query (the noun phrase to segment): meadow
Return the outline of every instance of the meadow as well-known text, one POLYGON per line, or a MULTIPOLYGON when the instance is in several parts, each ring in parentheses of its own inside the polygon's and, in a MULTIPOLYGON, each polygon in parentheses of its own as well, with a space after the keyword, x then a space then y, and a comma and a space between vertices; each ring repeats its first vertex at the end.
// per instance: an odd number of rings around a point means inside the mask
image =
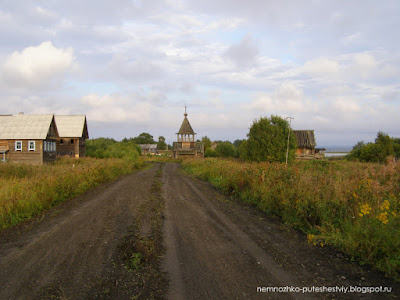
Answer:
POLYGON ((48 209, 62 202, 72 198, 102 183, 113 180, 125 174, 130 173, 143 166, 143 162, 137 157, 131 160, 125 159, 109 158, 105 159, 87 158, 76 159, 70 158, 63 158, 58 160, 54 163, 43 165, 27 165, 7 163, 0 164, 0 228, 6 228, 36 216, 48 209))
POLYGON ((395 278, 399 279, 400 269, 400 165, 393 162, 385 164, 352 162, 346 161, 297 161, 287 166, 280 163, 253 163, 230 159, 209 158, 202 160, 184 160, 181 165, 187 172, 210 182, 226 194, 233 195, 265 212, 279 217, 283 222, 304 232, 310 244, 320 247, 328 245, 337 248, 362 264, 369 264, 395 278))

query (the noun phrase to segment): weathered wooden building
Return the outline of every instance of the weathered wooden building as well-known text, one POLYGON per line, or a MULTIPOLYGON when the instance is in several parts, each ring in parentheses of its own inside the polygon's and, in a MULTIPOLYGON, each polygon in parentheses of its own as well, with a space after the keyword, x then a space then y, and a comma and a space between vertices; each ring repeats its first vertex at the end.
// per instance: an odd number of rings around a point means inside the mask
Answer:
POLYGON ((294 130, 293 132, 296 138, 297 143, 296 156, 297 159, 316 159, 323 158, 325 149, 323 148, 316 148, 316 141, 315 137, 314 130, 294 130))
POLYGON ((154 155, 158 154, 158 151, 157 144, 141 144, 137 145, 141 148, 141 154, 144 155, 151 154, 149 155, 154 155))
POLYGON ((59 134, 59 138, 57 140, 57 156, 68 156, 77 158, 86 156, 86 147, 85 142, 89 137, 86 116, 84 115, 55 115, 55 122, 58 129, 59 134))
POLYGON ((2 161, 6 161, 33 164, 41 164, 45 162, 50 162, 56 160, 56 140, 58 137, 58 132, 53 114, 39 115, 25 115, 21 113, 17 115, 0 115, 0 157, 2 161))
POLYGON ((184 119, 180 128, 177 134, 177 141, 173 143, 173 154, 174 158, 185 157, 204 157, 204 143, 195 141, 195 136, 196 134, 192 128, 187 117, 186 106, 185 109, 184 119))

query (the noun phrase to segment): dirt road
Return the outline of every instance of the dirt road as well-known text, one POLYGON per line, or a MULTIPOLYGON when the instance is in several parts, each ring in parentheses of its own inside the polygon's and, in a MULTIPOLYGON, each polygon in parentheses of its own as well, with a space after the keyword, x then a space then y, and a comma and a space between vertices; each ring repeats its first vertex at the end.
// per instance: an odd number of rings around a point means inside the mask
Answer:
POLYGON ((57 207, 39 219, 0 233, 0 299, 151 299, 156 298, 187 299, 395 299, 400 290, 399 284, 387 279, 382 275, 349 261, 342 255, 330 249, 320 248, 307 244, 304 236, 259 212, 236 201, 220 195, 209 184, 184 176, 177 164, 156 165, 152 168, 132 174, 112 183, 100 187, 84 195, 57 207), (276 286, 313 287, 387 286, 392 288, 392 293, 369 294, 355 293, 275 293, 257 292, 257 288, 276 286))

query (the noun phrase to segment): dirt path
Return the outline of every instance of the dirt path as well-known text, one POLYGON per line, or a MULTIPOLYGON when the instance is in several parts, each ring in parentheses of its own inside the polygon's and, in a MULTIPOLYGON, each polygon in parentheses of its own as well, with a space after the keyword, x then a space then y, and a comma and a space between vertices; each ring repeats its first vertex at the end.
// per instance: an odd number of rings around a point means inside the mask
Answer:
POLYGON ((170 276, 171 284, 168 299, 381 299, 396 298, 400 292, 399 285, 385 279, 381 274, 370 271, 346 260, 343 256, 329 249, 315 247, 306 243, 304 235, 292 230, 256 211, 218 194, 209 184, 185 177, 178 171, 179 165, 169 164, 164 169, 163 175, 166 210, 165 233, 167 252, 165 267, 170 276), (257 293, 257 287, 294 286, 294 287, 377 286, 393 286, 393 290, 391 294, 295 293, 257 293))
POLYGON ((160 282, 154 282, 151 293, 146 288, 144 280, 153 279, 151 265, 154 254, 145 247, 154 242, 151 220, 156 220, 157 206, 157 172, 161 166, 157 165, 147 170, 137 172, 112 183, 97 188, 74 200, 64 203, 46 214, 43 220, 20 226, 0 233, 0 299, 129 299, 140 292, 156 297, 160 282), (149 263, 138 271, 146 276, 139 276, 135 269, 134 263, 140 264, 144 260, 149 263), (141 257, 134 256, 139 252, 141 257))
POLYGON ((132 174, 112 183, 97 188, 48 212, 44 217, 11 229, 0 232, 0 299, 246 299, 392 299, 400 292, 399 284, 386 279, 380 274, 358 266, 334 251, 310 246, 305 241, 305 237, 256 211, 217 193, 209 184, 186 177, 180 172, 178 164, 155 164, 152 168, 132 174), (257 293, 257 287, 282 286, 308 287, 313 286, 391 286, 394 291, 390 294, 257 293))

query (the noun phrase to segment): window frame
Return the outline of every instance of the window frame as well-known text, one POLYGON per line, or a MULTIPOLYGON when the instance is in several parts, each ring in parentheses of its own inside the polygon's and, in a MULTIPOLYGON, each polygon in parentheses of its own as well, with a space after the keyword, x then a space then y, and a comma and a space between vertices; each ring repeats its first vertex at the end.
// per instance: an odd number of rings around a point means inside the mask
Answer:
POLYGON ((36 141, 28 141, 28 151, 36 151, 36 141), (33 149, 31 149, 31 145, 33 145, 33 149))
POLYGON ((16 153, 17 151, 22 152, 22 141, 15 141, 15 149, 16 153), (20 144, 20 148, 17 147, 18 144, 20 144))

